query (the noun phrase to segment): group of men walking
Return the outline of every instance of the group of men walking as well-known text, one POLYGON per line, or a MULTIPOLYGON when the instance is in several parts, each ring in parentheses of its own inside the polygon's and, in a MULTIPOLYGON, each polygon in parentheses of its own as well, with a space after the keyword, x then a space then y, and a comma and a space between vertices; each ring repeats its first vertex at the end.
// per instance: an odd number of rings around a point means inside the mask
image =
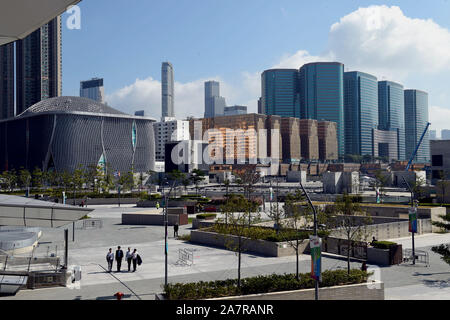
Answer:
MULTIPOLYGON (((106 258, 108 265, 108 272, 112 272, 113 264, 114 260, 116 260, 117 272, 121 272, 121 268, 122 262, 124 255, 123 251, 119 245, 114 255, 113 251, 112 253, 112 248, 109 248, 109 252, 107 253, 106 258)), ((142 265, 142 259, 135 248, 132 253, 129 246, 125 254, 125 258, 128 264, 128 272, 132 271, 131 270, 131 264, 133 265, 133 269, 132 273, 136 271, 137 265, 142 265)))

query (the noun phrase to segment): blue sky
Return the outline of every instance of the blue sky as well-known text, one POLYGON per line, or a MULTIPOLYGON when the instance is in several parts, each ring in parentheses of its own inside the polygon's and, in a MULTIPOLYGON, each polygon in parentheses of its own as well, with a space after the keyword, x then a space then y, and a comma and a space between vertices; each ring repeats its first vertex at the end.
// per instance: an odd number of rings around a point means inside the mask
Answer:
POLYGON ((200 116, 204 108, 201 100, 203 80, 214 79, 221 81, 223 95, 229 104, 248 104, 250 112, 256 110, 260 72, 273 66, 298 67, 305 61, 335 59, 346 64, 347 69, 371 72, 378 76, 400 81, 408 88, 422 89, 430 93, 430 105, 450 111, 446 90, 450 65, 447 55, 429 55, 440 45, 450 48, 450 6, 450 1, 436 0, 430 4, 420 1, 362 1, 240 0, 178 0, 160 1, 138 0, 83 0, 79 5, 81 9, 81 30, 69 30, 64 25, 69 14, 63 14, 63 95, 79 95, 79 82, 95 76, 104 78, 108 104, 127 112, 144 108, 149 115, 159 117, 160 109, 158 86, 162 61, 170 61, 174 65, 176 85, 175 107, 179 116, 189 115, 200 116), (380 32, 366 31, 357 42, 351 39, 360 34, 360 25, 371 19, 372 14, 377 16, 378 29, 390 35, 387 41, 380 32), (408 41, 402 40, 407 32, 416 33, 415 29, 430 32, 419 37, 417 46, 413 44, 415 34, 407 35, 408 41), (443 61, 429 66, 425 64, 415 72, 411 69, 419 62, 437 59, 443 61), (382 51, 383 58, 373 57, 365 51, 367 46, 382 51), (384 6, 382 11, 357 11, 361 8, 384 6), (331 31, 332 25, 337 23, 337 30, 331 31), (368 57, 360 59, 355 53, 368 57), (392 6, 398 6, 400 10, 394 10, 392 6), (387 48, 379 47, 376 41, 387 48), (344 17, 350 17, 345 21, 340 21, 344 17), (372 41, 368 44, 366 38, 372 41))

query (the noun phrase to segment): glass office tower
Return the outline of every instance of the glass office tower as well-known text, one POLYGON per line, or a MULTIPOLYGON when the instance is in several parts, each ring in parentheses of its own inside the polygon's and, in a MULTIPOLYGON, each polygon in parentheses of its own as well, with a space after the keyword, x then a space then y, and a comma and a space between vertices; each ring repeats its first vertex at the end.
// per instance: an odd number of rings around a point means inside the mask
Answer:
MULTIPOLYGON (((405 130, 405 145, 406 159, 410 159, 426 127, 429 120, 428 117, 428 93, 418 90, 404 90, 405 130)), ((428 162, 430 159, 430 148, 429 139, 430 141, 429 131, 427 131, 414 159, 415 162, 428 162)))
POLYGON ((340 158, 344 155, 345 151, 344 118, 344 64, 336 62, 318 62, 306 64, 300 68, 300 94, 301 118, 306 119, 311 119, 332 121, 337 123, 338 151, 340 158))
POLYGON ((57 17, 25 38, 16 42, 16 114, 18 115, 35 103, 49 98, 61 96, 62 92, 62 30, 61 17, 57 17))
POLYGON ((373 155, 373 129, 378 129, 378 82, 375 76, 362 72, 354 71, 354 72, 344 72, 344 102, 345 124, 345 153, 356 155, 373 155))
POLYGON ((276 115, 284 117, 295 117, 300 118, 299 84, 299 75, 297 69, 271 69, 263 72, 261 79, 262 82, 261 109, 266 115, 276 115))
POLYGON ((14 50, 14 43, 10 43, 2 46, 0 46, 0 119, 6 119, 14 116, 14 50))
POLYGON ((379 81, 378 86, 379 120, 379 129, 382 130, 397 131, 398 143, 398 160, 406 160, 405 153, 405 135, 404 98, 403 85, 390 81, 379 81))

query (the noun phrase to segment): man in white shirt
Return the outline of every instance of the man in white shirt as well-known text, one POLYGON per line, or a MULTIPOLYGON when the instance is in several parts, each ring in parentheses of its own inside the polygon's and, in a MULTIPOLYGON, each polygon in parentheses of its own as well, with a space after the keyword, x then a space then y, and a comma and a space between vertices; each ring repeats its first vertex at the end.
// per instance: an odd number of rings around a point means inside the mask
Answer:
POLYGON ((131 248, 129 247, 128 246, 128 251, 126 253, 126 260, 128 264, 128 271, 129 273, 131 269, 132 257, 131 248))
POLYGON ((108 265, 108 272, 111 272, 112 270, 114 258, 114 255, 112 251, 112 248, 110 248, 108 253, 107 254, 106 258, 108 265))

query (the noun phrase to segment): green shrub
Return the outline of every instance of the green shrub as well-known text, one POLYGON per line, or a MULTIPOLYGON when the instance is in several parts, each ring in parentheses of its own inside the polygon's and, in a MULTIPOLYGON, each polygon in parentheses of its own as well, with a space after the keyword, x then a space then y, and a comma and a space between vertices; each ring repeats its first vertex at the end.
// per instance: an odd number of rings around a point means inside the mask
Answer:
POLYGON ((214 218, 218 215, 214 213, 205 213, 203 214, 198 214, 197 213, 196 218, 201 220, 213 217, 214 218))
POLYGON ((392 246, 397 245, 397 243, 388 241, 374 241, 371 243, 373 247, 380 249, 388 249, 392 246))
MULTIPOLYGON (((166 298, 169 300, 191 300, 215 298, 230 296, 256 294, 305 289, 314 288, 315 282, 311 277, 309 273, 299 274, 299 279, 295 278, 295 274, 289 274, 279 275, 275 274, 264 276, 263 275, 242 279, 240 289, 238 288, 236 279, 231 279, 207 282, 190 283, 184 284, 179 283, 173 284, 169 284, 164 287, 166 298)), ((319 287, 327 287, 350 284, 357 284, 366 282, 368 277, 368 273, 357 269, 352 269, 349 274, 344 270, 327 270, 322 273, 322 281, 319 287)))

